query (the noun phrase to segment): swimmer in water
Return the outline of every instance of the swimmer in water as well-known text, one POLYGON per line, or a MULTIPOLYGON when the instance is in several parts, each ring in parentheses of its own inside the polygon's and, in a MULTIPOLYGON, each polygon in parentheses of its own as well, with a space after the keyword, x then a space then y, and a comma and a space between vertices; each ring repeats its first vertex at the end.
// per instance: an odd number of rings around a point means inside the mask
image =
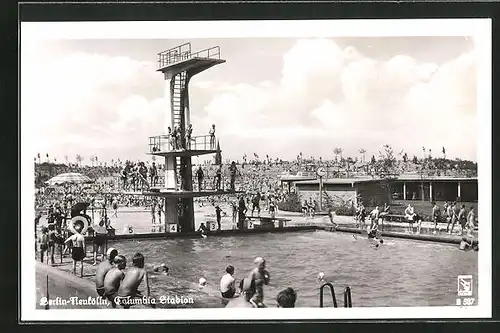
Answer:
POLYGON ((318 280, 321 284, 322 283, 326 282, 324 273, 322 272, 321 271, 318 275, 318 280))
POLYGON ((261 257, 258 257, 253 261, 256 266, 250 273, 249 276, 245 279, 244 286, 244 290, 251 290, 253 285, 255 285, 255 294, 251 297, 250 302, 256 307, 266 307, 263 303, 264 295, 263 286, 268 284, 270 280, 270 276, 268 272, 265 268, 266 267, 266 263, 265 259, 261 257))
POLYGON ((153 268, 153 272, 158 273, 163 273, 164 275, 168 275, 169 273, 169 268, 165 265, 167 264, 163 263, 158 266, 156 266, 153 268))
POLYGON ((116 308, 115 300, 118 295, 118 292, 125 275, 123 271, 126 266, 126 258, 121 255, 117 255, 113 261, 113 266, 106 274, 104 278, 104 295, 111 303, 113 308, 116 308))
POLYGON ((114 266, 114 258, 118 255, 118 251, 113 248, 109 248, 106 255, 108 260, 101 262, 97 268, 96 273, 95 281, 96 287, 96 291, 99 296, 103 297, 105 292, 104 284, 104 280, 106 275, 114 266))
POLYGON ((294 308, 297 296, 296 292, 291 288, 290 287, 286 289, 279 292, 276 299, 278 308, 294 308))
POLYGON ((206 279, 202 277, 202 278, 199 279, 199 285, 198 285, 200 289, 204 288, 206 285, 207 284, 207 280, 206 279))

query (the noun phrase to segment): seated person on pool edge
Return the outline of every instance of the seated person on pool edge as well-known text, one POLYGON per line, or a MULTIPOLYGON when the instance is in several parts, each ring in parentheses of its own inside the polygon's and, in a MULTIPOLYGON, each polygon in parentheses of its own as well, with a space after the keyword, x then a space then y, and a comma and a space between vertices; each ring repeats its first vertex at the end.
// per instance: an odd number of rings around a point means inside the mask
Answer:
POLYGON ((113 263, 114 267, 109 270, 106 274, 104 280, 104 295, 111 303, 114 309, 117 306, 115 301, 118 295, 118 292, 125 275, 123 271, 126 266, 126 259, 123 255, 118 255, 114 258, 113 263))
MULTIPOLYGON (((141 297, 143 296, 138 289, 144 278, 146 282, 146 297, 149 298, 150 289, 149 286, 149 280, 147 272, 144 268, 144 256, 140 253, 136 253, 132 259, 132 266, 127 271, 118 291, 118 298, 128 298, 141 297)), ((123 308, 128 308, 131 306, 127 304, 123 304, 123 308)))
POLYGON ((221 279, 220 284, 220 289, 222 297, 227 298, 231 298, 235 295, 236 291, 235 284, 235 280, 233 276, 234 272, 234 267, 230 265, 226 268, 226 272, 221 279))
POLYGON ((114 258, 118 255, 118 251, 113 248, 109 248, 107 252, 107 258, 108 260, 101 262, 97 268, 96 273, 95 281, 96 285, 96 291, 98 295, 102 297, 105 294, 104 281, 106 275, 114 266, 114 258))

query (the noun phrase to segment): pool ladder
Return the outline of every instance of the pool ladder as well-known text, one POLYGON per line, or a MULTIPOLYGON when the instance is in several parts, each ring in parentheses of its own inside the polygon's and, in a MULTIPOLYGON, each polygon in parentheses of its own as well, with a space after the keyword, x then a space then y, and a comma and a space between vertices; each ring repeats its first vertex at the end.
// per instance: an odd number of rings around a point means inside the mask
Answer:
MULTIPOLYGON (((324 289, 327 285, 329 287, 332 297, 334 308, 337 308, 338 306, 335 293, 334 287, 331 283, 327 282, 320 287, 320 307, 323 308, 324 302, 324 289)), ((352 308, 352 303, 351 290, 349 286, 346 286, 344 290, 344 307, 347 308, 352 308)))

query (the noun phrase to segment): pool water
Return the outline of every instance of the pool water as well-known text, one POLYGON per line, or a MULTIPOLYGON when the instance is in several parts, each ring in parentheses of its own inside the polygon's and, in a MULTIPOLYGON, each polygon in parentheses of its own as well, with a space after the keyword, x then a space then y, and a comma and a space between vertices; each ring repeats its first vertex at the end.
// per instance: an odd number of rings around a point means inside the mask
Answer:
MULTIPOLYGON (((196 284, 200 277, 206 278, 210 287, 216 289, 227 265, 234 265, 237 285, 253 268, 253 260, 257 255, 267 259, 267 268, 271 275, 271 284, 265 288, 265 302, 274 307, 276 293, 288 287, 295 289, 298 295, 296 307, 319 307, 319 285, 317 278, 318 272, 324 272, 326 280, 334 284, 339 306, 343 306, 343 291, 346 285, 351 287, 353 307, 410 306, 455 306, 457 295, 457 275, 473 275, 473 297, 477 298, 478 252, 464 252, 458 250, 458 245, 453 245, 387 238, 381 247, 376 248, 365 238, 344 233, 332 233, 324 231, 306 232, 253 234, 224 237, 209 237, 205 239, 131 240, 113 242, 113 246, 126 256, 129 263, 134 253, 140 251, 145 255, 147 265, 166 263, 170 269, 170 273, 174 278, 196 284)), ((152 293, 158 297, 169 292, 159 278, 152 281, 152 293)), ((325 306, 332 306, 331 296, 325 289, 325 306)))

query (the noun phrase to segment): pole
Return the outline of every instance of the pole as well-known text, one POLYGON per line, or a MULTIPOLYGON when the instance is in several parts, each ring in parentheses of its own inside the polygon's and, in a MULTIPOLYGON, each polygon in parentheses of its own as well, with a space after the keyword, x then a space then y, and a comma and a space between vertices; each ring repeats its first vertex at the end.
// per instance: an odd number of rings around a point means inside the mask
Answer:
POLYGON ((322 211, 322 184, 323 186, 322 182, 322 178, 320 175, 319 180, 319 210, 322 211))

